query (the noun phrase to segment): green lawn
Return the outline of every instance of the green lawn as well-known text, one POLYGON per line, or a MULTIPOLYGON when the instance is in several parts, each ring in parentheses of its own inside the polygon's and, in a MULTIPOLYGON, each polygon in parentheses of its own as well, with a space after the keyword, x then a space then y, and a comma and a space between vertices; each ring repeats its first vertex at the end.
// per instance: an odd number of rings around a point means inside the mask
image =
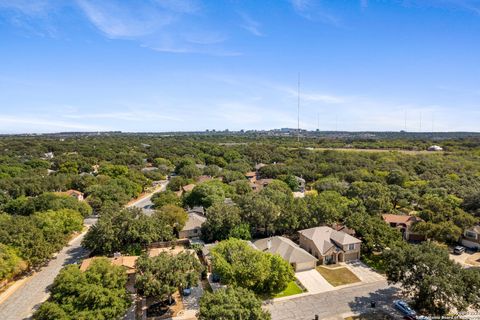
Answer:
POLYGON ((295 281, 291 281, 285 290, 275 295, 274 298, 277 298, 289 296, 302 293, 303 291, 297 284, 295 281))
POLYGON ((332 269, 322 266, 318 266, 317 271, 333 286, 337 286, 349 284, 357 282, 360 282, 360 279, 347 268, 345 267, 338 268, 332 269))

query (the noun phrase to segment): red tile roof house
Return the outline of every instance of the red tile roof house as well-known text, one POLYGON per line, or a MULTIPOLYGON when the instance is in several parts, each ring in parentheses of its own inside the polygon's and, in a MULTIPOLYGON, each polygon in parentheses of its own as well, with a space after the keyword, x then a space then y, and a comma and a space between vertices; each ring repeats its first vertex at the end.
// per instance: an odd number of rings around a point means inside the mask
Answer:
POLYGON ((70 196, 75 198, 79 201, 83 201, 84 199, 84 195, 82 192, 75 190, 71 189, 64 192, 56 192, 55 194, 59 195, 70 196))
POLYGON ((425 236, 423 235, 412 232, 412 228, 414 224, 418 222, 423 221, 421 218, 413 216, 408 215, 388 214, 383 214, 382 216, 383 220, 387 223, 392 227, 398 228, 402 234, 404 239, 408 241, 425 241, 425 236))

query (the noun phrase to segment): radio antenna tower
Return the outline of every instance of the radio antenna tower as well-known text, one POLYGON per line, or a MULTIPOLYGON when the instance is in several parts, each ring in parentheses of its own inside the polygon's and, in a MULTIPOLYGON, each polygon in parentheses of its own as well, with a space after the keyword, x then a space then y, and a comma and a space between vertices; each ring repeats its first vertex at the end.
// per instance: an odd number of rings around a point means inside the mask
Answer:
POLYGON ((298 78, 297 97, 297 135, 297 142, 301 141, 300 140, 300 73, 298 73, 298 78))
POLYGON ((420 112, 420 132, 422 132, 422 112, 420 112))

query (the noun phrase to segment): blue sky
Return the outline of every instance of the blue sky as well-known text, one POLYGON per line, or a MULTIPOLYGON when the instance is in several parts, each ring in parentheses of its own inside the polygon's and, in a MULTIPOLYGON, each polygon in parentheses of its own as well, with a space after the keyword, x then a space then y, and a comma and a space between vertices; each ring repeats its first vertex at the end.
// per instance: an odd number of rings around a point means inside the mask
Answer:
POLYGON ((0 133, 116 130, 129 131, 180 131, 214 129, 265 129, 296 126, 297 74, 301 80, 301 127, 306 129, 337 130, 402 130, 406 125, 407 131, 420 131, 420 117, 423 130, 446 131, 480 131, 480 0, 262 0, 207 0, 125 0, 121 1, 103 0, 0 0, 0 133))

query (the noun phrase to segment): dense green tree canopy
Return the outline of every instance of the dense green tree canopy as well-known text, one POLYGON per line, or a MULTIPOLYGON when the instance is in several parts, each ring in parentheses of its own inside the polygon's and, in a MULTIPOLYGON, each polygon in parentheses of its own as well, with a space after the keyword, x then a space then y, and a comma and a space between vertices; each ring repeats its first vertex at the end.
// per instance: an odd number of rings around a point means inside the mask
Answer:
POLYGON ((51 296, 48 302, 42 304, 38 310, 34 314, 33 319, 37 320, 80 319, 98 319, 102 320, 115 319, 121 319, 130 303, 126 290, 127 275, 123 267, 112 265, 108 259, 104 258, 98 258, 93 260, 89 268, 84 272, 80 271, 78 265, 70 265, 61 270, 55 279, 51 289, 51 296))
POLYGON ((270 314, 262 309, 262 303, 260 299, 256 297, 254 293, 246 289, 239 287, 228 287, 230 288, 217 290, 213 293, 206 292, 200 300, 200 311, 198 317, 201 320, 216 320, 220 319, 225 320, 241 320, 245 319, 254 320, 267 320, 271 319, 270 314))
POLYGON ((231 239, 222 241, 212 249, 212 255, 213 271, 220 276, 221 281, 226 284, 246 288, 258 293, 266 293, 273 294, 283 291, 294 278, 294 272, 292 267, 284 260, 280 257, 254 249, 246 242, 242 240, 231 238, 231 239))

